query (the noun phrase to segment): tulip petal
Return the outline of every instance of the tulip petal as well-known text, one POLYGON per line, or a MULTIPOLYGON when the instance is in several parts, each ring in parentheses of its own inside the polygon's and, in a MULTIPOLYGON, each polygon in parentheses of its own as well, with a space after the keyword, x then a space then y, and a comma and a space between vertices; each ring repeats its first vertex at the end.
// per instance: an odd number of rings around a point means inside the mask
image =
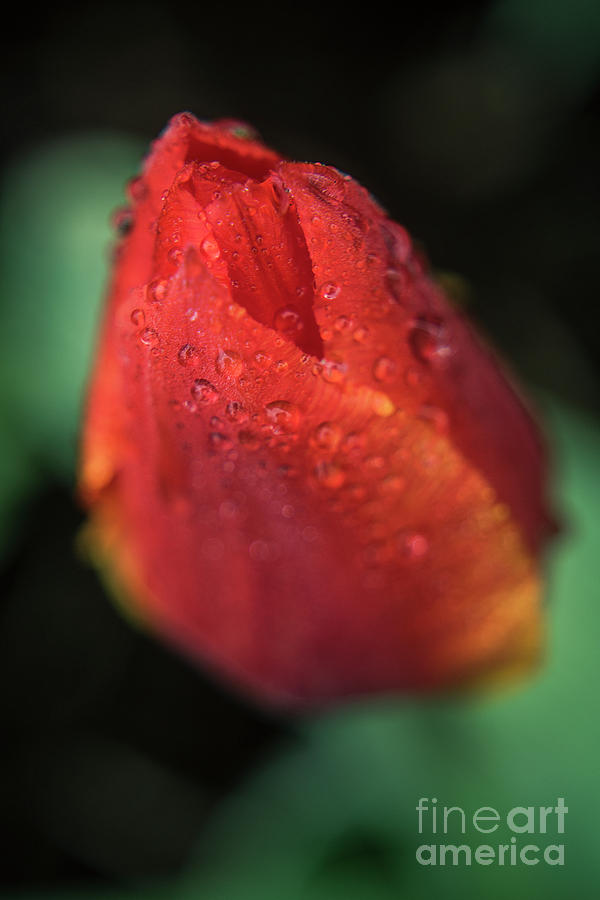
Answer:
POLYGON ((541 442, 532 420, 491 353, 478 339, 457 310, 453 310, 439 287, 430 278, 404 229, 388 220, 363 188, 329 167, 283 163, 278 171, 294 200, 311 255, 316 282, 315 313, 329 357, 343 360, 358 382, 384 388, 394 401, 417 416, 420 410, 436 424, 446 423, 452 440, 479 469, 513 511, 532 550, 537 551, 554 526, 544 504, 543 486, 546 476, 541 442))

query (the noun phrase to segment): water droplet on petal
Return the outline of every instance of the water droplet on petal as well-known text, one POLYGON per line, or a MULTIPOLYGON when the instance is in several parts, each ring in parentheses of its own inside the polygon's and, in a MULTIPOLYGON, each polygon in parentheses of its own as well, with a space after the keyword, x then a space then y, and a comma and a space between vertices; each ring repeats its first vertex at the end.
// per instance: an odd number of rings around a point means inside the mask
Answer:
POLYGON ((373 375, 376 380, 380 382, 390 382, 395 379, 397 372, 397 365, 395 361, 387 357, 383 356, 376 359, 373 365, 373 375))
POLYGON ((167 295, 169 282, 165 279, 157 279, 149 283, 147 290, 147 299, 151 302, 162 302, 167 295))
POLYGON ((373 471, 381 470, 386 466, 386 461, 384 457, 379 455, 374 455, 367 457, 364 461, 364 465, 366 469, 373 471))
POLYGON ((388 286, 393 296, 397 302, 402 303, 406 300, 409 291, 410 281, 407 270, 402 268, 389 268, 386 273, 386 278, 388 286))
POLYGON ((146 346, 152 347, 156 347, 160 341, 158 333, 154 329, 147 327, 142 330, 139 334, 139 338, 140 342, 146 346))
POLYGON ((193 384, 190 390, 192 396, 197 403, 205 406, 214 403, 218 398, 218 392, 214 385, 207 380, 203 379, 196 379, 193 384))
POLYGON ((243 140, 251 141, 260 139, 258 132, 253 127, 247 123, 242 121, 231 120, 228 125, 228 130, 233 136, 243 140))
POLYGON ((313 525, 308 525, 303 528, 302 533, 302 539, 308 543, 312 543, 316 541, 319 537, 319 532, 313 525))
POLYGON ((340 292, 340 287, 334 282, 328 281, 323 284, 320 289, 320 293, 323 298, 327 300, 331 300, 336 298, 340 292))
POLYGON ((170 249, 167 255, 170 262, 178 266, 183 259, 183 251, 179 248, 175 247, 175 248, 170 249))
POLYGON ((254 540, 249 546, 249 555, 254 561, 261 562, 266 562, 270 559, 271 555, 269 544, 267 542, 260 540, 254 540))
POLYGON ((436 431, 442 434, 446 433, 448 431, 449 421, 447 413, 441 408, 431 405, 422 405, 418 411, 418 416, 423 420, 432 424, 436 431))
POLYGON ((293 404, 284 400, 277 400, 266 404, 264 408, 268 422, 276 433, 291 433, 295 432, 301 418, 299 409, 293 404))
POLYGON ((208 237, 201 243, 201 248, 206 255, 209 259, 214 260, 218 259, 220 255, 220 249, 218 243, 212 238, 208 237))
POLYGON ((143 326, 145 323, 145 312, 141 309, 137 308, 132 311, 130 317, 132 323, 136 326, 143 326))
POLYGON ((272 178, 273 202, 276 210, 283 216, 288 211, 291 201, 289 189, 284 186, 283 182, 279 176, 274 175, 272 178))
POLYGON ((262 368, 267 368, 271 364, 272 360, 270 355, 261 351, 257 351, 254 355, 254 359, 257 364, 262 368))
POLYGON ((224 501, 220 504, 219 511, 220 518, 224 520, 232 520, 239 516, 239 505, 233 500, 229 499, 224 501))
POLYGON ((292 339, 303 330, 304 326, 300 313, 297 308, 292 305, 287 305, 277 310, 274 316, 274 328, 279 332, 287 336, 292 339))
POLYGON ((324 380, 329 383, 340 383, 344 380, 346 372, 346 364, 336 361, 323 359, 320 363, 320 373, 324 380))
POLYGON ((186 342, 180 349, 177 355, 178 361, 182 366, 193 365, 198 361, 198 350, 192 345, 186 342))
POLYGON ((341 445, 341 450, 347 454, 355 457, 362 454, 366 446, 366 437, 363 433, 357 432, 351 432, 346 435, 341 445))
POLYGON ((340 333, 344 333, 350 331, 352 327, 352 321, 348 316, 342 315, 337 317, 334 323, 334 329, 340 333))
POLYGON ((230 421, 234 422, 241 423, 247 420, 248 416, 244 409, 243 405, 238 401, 233 400, 228 402, 225 409, 226 415, 230 421))
POLYGON ((417 561, 425 557, 429 550, 429 543, 427 539, 423 534, 416 532, 402 532, 398 537, 398 547, 400 555, 409 560, 417 561))
POLYGON ((392 474, 385 477, 381 482, 379 488, 384 494, 393 494, 402 491, 406 485, 406 479, 400 475, 396 474, 392 474))
POLYGON ((229 436, 222 433, 213 432, 208 435, 209 446, 215 450, 224 451, 232 448, 233 443, 229 436))
POLYGON ((317 426, 312 435, 311 442, 314 446, 322 450, 333 452, 337 449, 342 437, 341 429, 335 423, 329 422, 324 422, 317 426))
POLYGON ((432 365, 440 365, 447 361, 452 352, 448 339, 448 334, 446 326, 440 318, 431 316, 418 318, 413 321, 408 340, 414 356, 422 363, 432 365))
POLYGON ((233 377, 237 377, 241 374, 243 367, 243 363, 239 354, 233 350, 220 348, 215 363, 216 370, 220 374, 227 374, 233 377))
POLYGON ((328 488, 335 489, 339 488, 344 484, 346 476, 344 470, 333 462, 327 461, 320 461, 315 468, 314 473, 319 483, 328 488))

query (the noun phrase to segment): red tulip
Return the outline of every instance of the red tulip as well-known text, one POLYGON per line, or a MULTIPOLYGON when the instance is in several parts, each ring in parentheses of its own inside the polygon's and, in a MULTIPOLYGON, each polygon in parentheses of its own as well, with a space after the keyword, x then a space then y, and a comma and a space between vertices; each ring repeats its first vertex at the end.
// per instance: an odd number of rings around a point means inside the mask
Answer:
POLYGON ((533 663, 540 644, 540 551, 550 524, 543 500, 543 455, 534 425, 493 358, 432 279, 405 230, 390 220, 362 186, 329 166, 284 161, 237 123, 204 124, 184 113, 175 117, 154 145, 141 174, 132 184, 129 232, 120 243, 86 417, 80 482, 97 556, 141 620, 187 654, 208 664, 254 696, 284 705, 313 705, 345 695, 457 685, 533 663))

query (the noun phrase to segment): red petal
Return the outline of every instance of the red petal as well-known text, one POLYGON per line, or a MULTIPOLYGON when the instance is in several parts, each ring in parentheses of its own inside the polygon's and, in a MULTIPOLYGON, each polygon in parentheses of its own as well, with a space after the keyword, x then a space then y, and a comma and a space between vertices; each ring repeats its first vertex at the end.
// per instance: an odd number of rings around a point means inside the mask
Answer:
POLYGON ((537 429, 489 350, 482 345, 458 311, 452 309, 441 290, 424 270, 404 229, 388 220, 363 188, 329 167, 284 163, 278 171, 293 196, 312 259, 316 282, 321 285, 315 300, 315 312, 328 357, 343 360, 354 380, 385 390, 392 400, 411 414, 434 418, 433 424, 447 423, 450 438, 510 507, 532 549, 537 550, 553 526, 544 502, 545 465, 537 429))

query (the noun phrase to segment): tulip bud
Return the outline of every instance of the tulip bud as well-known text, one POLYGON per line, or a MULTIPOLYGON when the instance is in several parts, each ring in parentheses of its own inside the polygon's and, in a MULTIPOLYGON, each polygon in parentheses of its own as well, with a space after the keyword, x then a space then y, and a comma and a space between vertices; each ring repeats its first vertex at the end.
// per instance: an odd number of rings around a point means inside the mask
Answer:
POLYGON ((235 123, 204 124, 184 113, 175 117, 154 145, 130 191, 130 225, 119 246, 84 426, 80 489, 90 514, 90 542, 116 590, 155 633, 260 699, 286 706, 321 704, 347 695, 453 686, 532 664, 540 644, 540 553, 550 524, 544 501, 544 459, 536 428, 493 357, 432 279, 405 229, 391 221, 362 186, 329 166, 287 162, 235 123))

